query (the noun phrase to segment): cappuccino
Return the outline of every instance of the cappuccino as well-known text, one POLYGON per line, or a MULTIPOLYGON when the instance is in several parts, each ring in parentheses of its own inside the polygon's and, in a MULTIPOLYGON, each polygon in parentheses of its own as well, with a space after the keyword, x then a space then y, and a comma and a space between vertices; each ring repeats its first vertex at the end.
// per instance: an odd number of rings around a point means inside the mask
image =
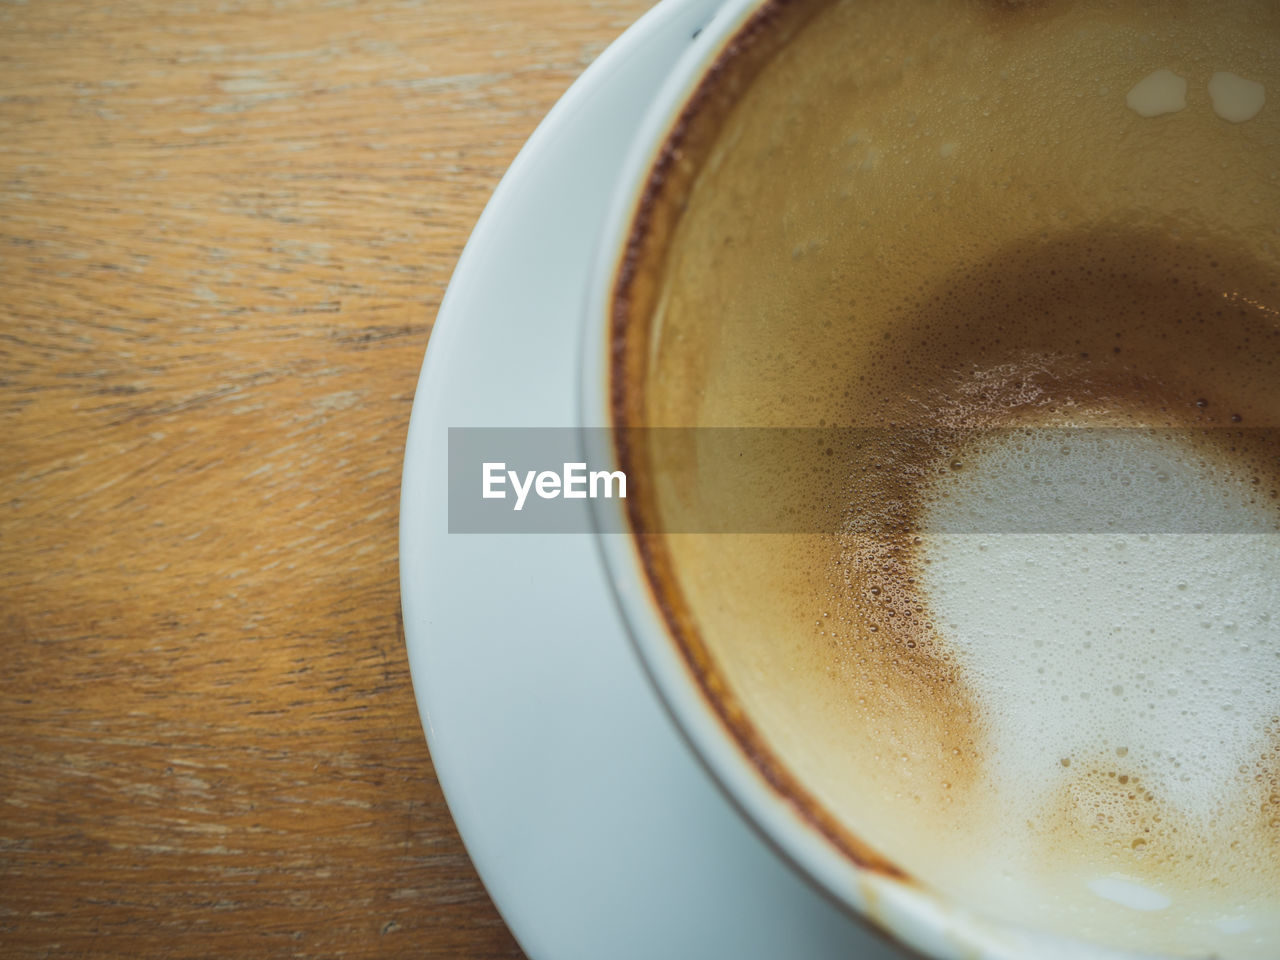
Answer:
MULTIPOLYGON (((1274 960, 1280 939, 1280 390, 1280 115, 1266 97, 1280 90, 1280 7, 1262 0, 1221 3, 1079 0, 804 0, 768 5, 695 95, 651 181, 616 289, 614 415, 619 426, 868 428, 875 450, 824 449, 813 467, 778 458, 790 497, 826 517, 825 534, 641 534, 646 568, 671 630, 721 717, 765 775, 852 858, 934 888, 970 908, 1006 921, 1125 950, 1274 960), (1144 491, 1137 505, 1099 495, 1096 477, 1144 491)), ((691 453, 672 471, 659 448, 623 450, 633 522, 641 530, 698 530, 690 516, 723 482, 691 453)))

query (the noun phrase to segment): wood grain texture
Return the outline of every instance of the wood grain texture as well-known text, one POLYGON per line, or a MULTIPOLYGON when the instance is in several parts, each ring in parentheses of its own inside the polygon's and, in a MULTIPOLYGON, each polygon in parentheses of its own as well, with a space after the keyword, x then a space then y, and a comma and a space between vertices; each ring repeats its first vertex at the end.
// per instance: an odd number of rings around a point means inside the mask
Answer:
POLYGON ((467 861, 434 777, 415 709, 399 625, 396 524, 402 446, 422 352, 452 267, 487 197, 527 135, 576 75, 647 6, 645 0, 561 4, 551 0, 207 0, 53 0, 0 4, 0 636, 0 953, 7 957, 381 956, 507 958, 520 955, 467 861))

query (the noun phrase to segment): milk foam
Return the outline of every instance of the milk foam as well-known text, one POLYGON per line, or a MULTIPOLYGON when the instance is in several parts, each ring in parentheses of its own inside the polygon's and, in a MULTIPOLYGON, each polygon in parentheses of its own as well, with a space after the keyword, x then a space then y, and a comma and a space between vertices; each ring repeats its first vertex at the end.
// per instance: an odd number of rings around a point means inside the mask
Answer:
POLYGON ((1180 111, 1186 108, 1187 80, 1163 68, 1149 74, 1132 87, 1126 96, 1126 105, 1140 116, 1150 118, 1180 111))
MULTIPOLYGON (((937 533, 924 538, 922 587, 984 720, 986 776, 1007 821, 1030 826, 1049 850, 1061 825, 1052 815, 1059 798, 1068 797, 1075 823, 1118 850, 1128 850, 1127 876, 1113 876, 1114 863, 1095 863, 1076 880, 1099 897, 1140 912, 1183 906, 1198 893, 1166 869, 1169 857, 1214 859, 1214 845, 1245 844, 1237 866, 1264 872, 1274 856, 1271 839, 1253 824, 1276 788, 1265 781, 1280 700, 1280 533, 1177 532, 1275 527, 1276 513, 1256 496, 1248 475, 1207 457, 1176 434, 1098 430, 1079 435, 1066 449, 1059 430, 991 434, 968 449, 963 470, 943 473, 929 499, 929 522, 938 529, 990 529, 999 519, 1003 533, 937 533), (1137 488, 1143 501, 1168 490, 1145 517, 1146 529, 1113 534, 1065 532, 1091 507, 1100 516, 1130 516, 1125 491, 1137 488), (1016 533, 1020 523, 1061 532, 1016 533), (1178 825, 1191 823, 1198 835, 1179 833, 1178 825)), ((1219 930, 1244 934, 1256 924, 1246 915, 1222 918, 1219 930)), ((997 844, 999 857, 1025 858, 1007 836, 997 844)))
POLYGON ((1214 110, 1219 117, 1230 122, 1239 123, 1253 119, 1261 110, 1266 103, 1265 88, 1263 84, 1226 71, 1217 71, 1210 79, 1208 88, 1214 110))

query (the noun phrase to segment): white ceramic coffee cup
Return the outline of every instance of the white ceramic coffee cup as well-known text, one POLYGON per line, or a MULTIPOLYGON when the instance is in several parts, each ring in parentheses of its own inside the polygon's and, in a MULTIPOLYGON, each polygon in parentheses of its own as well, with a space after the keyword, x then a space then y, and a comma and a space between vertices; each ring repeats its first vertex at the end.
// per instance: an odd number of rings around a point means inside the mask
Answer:
MULTIPOLYGON (((600 533, 599 544, 620 607, 637 651, 660 697, 700 759, 740 811, 789 862, 827 894, 909 950, 939 960, 1043 960, 1140 958, 1148 955, 1125 952, 995 921, 947 898, 900 871, 878 869, 856 862, 834 844, 794 801, 774 787, 726 727, 670 633, 649 582, 635 539, 628 533, 600 533)), ((623 169, 599 244, 599 257, 586 303, 583 342, 582 425, 588 428, 611 427, 611 314, 619 269, 649 175, 663 147, 700 83, 739 34, 770 4, 769 0, 728 0, 699 35, 669 77, 640 126, 623 169)), ((584 431, 591 468, 619 469, 618 458, 605 430, 584 431)), ((604 499, 592 501, 602 531, 629 529, 625 501, 604 499)), ((874 849, 876 837, 860 838, 874 849)))

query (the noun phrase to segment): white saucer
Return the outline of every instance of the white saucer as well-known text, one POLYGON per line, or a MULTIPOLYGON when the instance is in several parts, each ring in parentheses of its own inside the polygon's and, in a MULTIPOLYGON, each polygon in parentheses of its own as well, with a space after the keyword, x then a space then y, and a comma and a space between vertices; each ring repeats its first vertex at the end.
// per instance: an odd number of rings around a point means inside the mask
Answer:
POLYGON ((803 881, 748 827, 692 756, 652 692, 625 635, 591 536, 447 534, 447 429, 451 426, 569 426, 575 423, 579 320, 595 240, 622 156, 653 91, 719 0, 665 0, 612 45, 564 96, 531 138, 494 194, 460 259, 434 329, 415 400, 406 455, 401 502, 401 579, 405 630, 414 685, 435 768, 468 851, 504 919, 532 960, 896 960, 901 956, 803 881))

